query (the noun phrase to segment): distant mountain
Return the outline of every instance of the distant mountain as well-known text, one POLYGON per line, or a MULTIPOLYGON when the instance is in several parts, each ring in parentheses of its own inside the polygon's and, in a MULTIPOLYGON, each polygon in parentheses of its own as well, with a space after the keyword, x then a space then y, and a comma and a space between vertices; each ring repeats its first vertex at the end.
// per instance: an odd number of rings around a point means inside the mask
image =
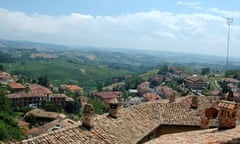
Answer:
MULTIPOLYGON (((223 65, 227 62, 225 57, 209 55, 194 54, 186 53, 174 52, 150 50, 136 49, 115 48, 95 47, 87 46, 89 47, 73 46, 67 46, 52 44, 34 42, 22 41, 0 40, 0 48, 3 49, 9 48, 30 49, 35 49, 41 52, 48 52, 55 53, 53 52, 72 51, 77 51, 89 53, 93 53, 96 55, 100 55, 100 57, 105 58, 105 59, 110 57, 104 57, 107 55, 124 55, 129 57, 129 60, 134 61, 134 60, 143 62, 144 64, 144 61, 149 61, 145 63, 147 64, 152 61, 152 63, 173 63, 185 64, 196 63, 210 65, 223 65)), ((240 62, 240 58, 233 57, 229 57, 229 63, 235 66, 240 62)), ((118 60, 124 61, 124 59, 120 59, 118 60)), ((115 57, 111 57, 109 58, 113 58, 115 57)))
POLYGON ((35 42, 24 41, 20 41, 4 40, 0 40, 0 48, 2 45, 2 48, 11 48, 28 49, 33 49, 33 48, 38 50, 41 51, 46 51, 48 52, 59 51, 72 49, 70 47, 61 45, 51 44, 35 42))

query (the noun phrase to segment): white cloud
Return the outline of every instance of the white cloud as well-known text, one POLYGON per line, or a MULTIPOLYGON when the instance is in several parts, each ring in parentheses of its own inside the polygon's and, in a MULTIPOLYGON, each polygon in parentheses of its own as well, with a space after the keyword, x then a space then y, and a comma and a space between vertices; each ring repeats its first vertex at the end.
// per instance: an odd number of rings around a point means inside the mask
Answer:
POLYGON ((198 6, 202 4, 199 2, 189 2, 180 1, 176 2, 180 5, 191 6, 198 6))
POLYGON ((181 5, 186 6, 193 9, 202 10, 203 8, 201 6, 202 3, 200 2, 189 2, 181 1, 177 1, 177 4, 181 5))
POLYGON ((224 17, 229 17, 237 19, 240 19, 240 11, 229 11, 221 10, 217 8, 210 8, 209 11, 214 13, 219 14, 224 17))
MULTIPOLYGON (((227 31, 226 19, 216 14, 206 13, 197 13, 191 14, 181 13, 177 14, 170 12, 153 11, 128 14, 117 16, 97 16, 85 15, 77 13, 55 17, 55 16, 40 15, 40 14, 27 15, 21 12, 14 12, 4 9, 0 9, 0 21, 1 25, 0 30, 0 38, 5 39, 26 40, 71 45, 109 47, 137 48, 154 49, 176 51, 199 53, 206 53, 215 52, 216 55, 225 55, 225 51, 227 31)), ((231 54, 237 54, 240 43, 239 41, 240 25, 235 24, 231 30, 231 46, 233 53, 231 54)))

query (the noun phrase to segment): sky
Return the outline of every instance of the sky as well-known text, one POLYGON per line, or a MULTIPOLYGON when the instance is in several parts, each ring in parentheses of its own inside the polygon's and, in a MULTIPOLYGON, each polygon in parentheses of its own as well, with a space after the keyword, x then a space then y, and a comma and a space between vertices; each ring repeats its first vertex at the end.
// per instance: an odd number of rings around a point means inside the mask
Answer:
POLYGON ((135 49, 136 51, 144 49, 149 50, 169 51, 213 55, 226 56, 227 50, 228 26, 226 18, 233 18, 233 22, 230 26, 230 35, 229 56, 240 57, 240 0, 145 0, 33 0, 0 0, 0 39, 11 40, 19 40, 76 46, 88 46, 114 48, 128 48, 135 49))

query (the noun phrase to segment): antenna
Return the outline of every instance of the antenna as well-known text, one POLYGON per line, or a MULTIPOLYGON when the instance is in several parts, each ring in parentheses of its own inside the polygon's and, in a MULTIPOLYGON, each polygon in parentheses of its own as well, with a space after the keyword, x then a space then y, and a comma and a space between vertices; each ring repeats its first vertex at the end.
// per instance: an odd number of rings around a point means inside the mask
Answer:
POLYGON ((226 66, 225 75, 228 69, 228 62, 229 52, 229 48, 230 42, 229 44, 230 38, 230 27, 233 22, 233 18, 229 18, 228 16, 227 21, 228 27, 228 31, 227 44, 227 55, 226 62, 226 66))

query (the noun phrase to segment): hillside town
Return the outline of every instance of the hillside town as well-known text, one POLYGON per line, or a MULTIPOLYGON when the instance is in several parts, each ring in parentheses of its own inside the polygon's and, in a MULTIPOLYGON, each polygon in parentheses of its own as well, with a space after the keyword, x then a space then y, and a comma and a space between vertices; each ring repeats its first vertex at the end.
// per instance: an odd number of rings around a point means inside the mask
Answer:
MULTIPOLYGON (((213 82, 203 79, 201 75, 189 75, 174 67, 164 73, 149 77, 147 81, 140 81, 135 88, 133 86, 126 91, 121 91, 121 87, 97 91, 88 96, 84 95, 84 89, 80 86, 72 84, 63 84, 59 87, 52 85, 44 86, 38 83, 26 83, 19 80, 18 76, 12 75, 6 72, 0 71, 0 80, 1 86, 7 88, 7 97, 10 99, 12 107, 17 111, 25 108, 30 109, 16 120, 18 125, 26 136, 26 140, 15 143, 31 144, 29 143, 66 143, 70 142, 83 143, 147 143, 151 144, 156 143, 223 143, 240 142, 240 138, 238 134, 240 131, 240 114, 239 110, 240 102, 239 80, 230 78, 222 78, 213 82), (100 109, 97 104, 88 101, 93 98, 106 107, 100 107, 102 113, 96 113, 96 108, 100 109), (68 112, 76 111, 73 109, 78 109, 79 115, 71 116, 68 112), (219 89, 213 89, 212 83, 219 89), (195 136, 202 132, 201 137, 195 136), (80 106, 75 107, 76 103, 80 106), (224 133, 232 133, 227 135, 224 133), (57 107, 60 111, 56 110, 57 107)), ((127 76, 128 80, 133 76, 127 76)))

